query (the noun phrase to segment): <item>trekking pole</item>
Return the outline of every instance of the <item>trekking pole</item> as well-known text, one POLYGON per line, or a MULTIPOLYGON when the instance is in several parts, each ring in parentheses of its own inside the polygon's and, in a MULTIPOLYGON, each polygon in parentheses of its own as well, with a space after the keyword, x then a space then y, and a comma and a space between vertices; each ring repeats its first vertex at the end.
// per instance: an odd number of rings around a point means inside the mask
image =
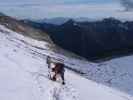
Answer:
POLYGON ((47 56, 46 61, 47 61, 48 69, 48 76, 51 80, 51 76, 50 73, 51 75, 50 70, 50 62, 51 64, 50 60, 51 62, 50 58, 51 60, 50 56, 47 56))

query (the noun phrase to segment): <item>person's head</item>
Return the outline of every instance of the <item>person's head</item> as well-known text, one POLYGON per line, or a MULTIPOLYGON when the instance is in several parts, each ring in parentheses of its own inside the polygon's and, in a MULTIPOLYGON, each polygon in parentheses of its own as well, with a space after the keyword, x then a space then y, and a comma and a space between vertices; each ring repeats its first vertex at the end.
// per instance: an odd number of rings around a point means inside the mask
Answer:
POLYGON ((48 54, 47 59, 50 59, 50 56, 48 54))

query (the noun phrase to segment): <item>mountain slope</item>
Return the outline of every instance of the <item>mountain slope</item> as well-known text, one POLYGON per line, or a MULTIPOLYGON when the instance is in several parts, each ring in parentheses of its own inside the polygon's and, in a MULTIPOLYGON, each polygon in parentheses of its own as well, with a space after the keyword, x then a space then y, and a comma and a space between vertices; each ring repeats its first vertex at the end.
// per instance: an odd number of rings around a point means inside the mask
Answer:
POLYGON ((21 21, 17 19, 13 18, 9 16, 7 16, 3 14, 1 15, 0 16, 0 24, 3 25, 8 28, 16 32, 23 34, 23 35, 31 37, 38 40, 43 40, 49 42, 51 42, 51 40, 48 35, 48 34, 38 29, 36 29, 32 27, 29 25, 28 25, 21 21))
POLYGON ((100 21, 86 22, 88 21, 82 22, 77 22, 73 20, 69 20, 65 23, 61 25, 55 25, 43 23, 35 23, 30 21, 29 23, 27 20, 27 23, 35 27, 47 32, 51 37, 54 42, 63 48, 67 50, 69 50, 81 56, 85 57, 90 60, 94 60, 108 57, 112 58, 113 57, 123 56, 124 55, 131 54, 133 49, 133 22, 123 22, 119 20, 112 18, 107 18, 100 21))
POLYGON ((76 64, 77 66, 79 62, 81 66, 86 61, 81 61, 74 59, 65 57, 62 55, 52 52, 48 46, 47 42, 38 41, 21 35, 9 30, 4 27, 0 25, 0 78, 0 96, 1 100, 19 100, 51 100, 89 100, 87 99, 96 100, 132 100, 133 98, 128 95, 99 84, 93 82, 89 80, 84 78, 76 73, 75 73, 70 70, 66 69, 65 77, 66 81, 66 85, 64 86, 58 83, 51 81, 47 78, 47 73, 48 71, 46 61, 46 55, 50 55, 51 57, 65 59, 63 60, 67 60, 66 65, 70 65, 70 63, 76 64), (36 48, 36 46, 38 47, 42 47, 43 49, 36 48))
MULTIPOLYGON (((110 54, 108 55, 106 51, 102 50, 103 54, 102 55, 108 58, 100 60, 98 63, 90 63, 79 61, 74 62, 71 58, 72 64, 67 64, 69 65, 69 69, 71 69, 81 74, 88 79, 92 80, 97 82, 119 90, 127 93, 131 95, 133 95, 133 74, 132 70, 133 70, 132 64, 133 66, 132 59, 133 61, 132 48, 133 41, 132 30, 133 22, 122 22, 113 18, 108 18, 110 19, 105 19, 101 21, 91 22, 78 23, 72 20, 70 20, 66 23, 65 24, 60 26, 62 28, 61 29, 58 27, 60 31, 58 31, 57 30, 56 26, 49 24, 42 24, 38 27, 46 29, 49 27, 50 32, 52 30, 57 31, 57 38, 54 39, 57 43, 59 38, 59 42, 63 42, 68 46, 80 52, 79 48, 75 48, 81 46, 85 48, 87 47, 90 50, 94 51, 94 50, 98 51, 102 51, 96 48, 100 48, 94 44, 94 42, 87 42, 91 45, 90 46, 80 45, 82 40, 78 39, 82 37, 81 35, 82 31, 81 27, 85 28, 85 30, 87 30, 90 26, 89 30, 93 31, 91 33, 87 33, 88 31, 85 31, 86 34, 90 34, 91 36, 88 35, 88 41, 92 41, 92 39, 101 45, 101 44, 104 46, 100 49, 103 49, 107 47, 111 48, 112 46, 119 47, 120 45, 121 44, 126 46, 116 50, 110 51, 109 49, 110 54), (64 33, 62 31, 66 32, 66 35, 62 34, 64 33), (107 46, 103 45, 104 44, 108 45, 107 46), (91 38, 94 37, 95 39, 91 38), (69 38, 70 35, 71 38, 69 38), (116 40, 116 42, 113 41, 116 40), (92 33, 94 32, 95 34, 92 33), (75 43, 73 42, 76 41, 75 43), (69 43, 70 45, 67 44, 69 43)), ((34 22, 35 26, 39 24, 34 22)), ((86 48, 85 51, 89 52, 86 48)), ((70 61, 69 59, 66 61, 70 61)), ((64 53, 65 55, 64 51, 62 54, 64 53)), ((100 58, 102 58, 101 55, 100 58)))

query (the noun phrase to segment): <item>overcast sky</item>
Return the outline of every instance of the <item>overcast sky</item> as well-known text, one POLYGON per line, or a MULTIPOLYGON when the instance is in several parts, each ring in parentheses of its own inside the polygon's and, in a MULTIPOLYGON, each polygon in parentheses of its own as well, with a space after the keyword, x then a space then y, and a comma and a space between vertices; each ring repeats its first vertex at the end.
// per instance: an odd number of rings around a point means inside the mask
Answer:
POLYGON ((43 3, 41 2, 46 3, 52 4, 59 3, 57 4, 61 3, 68 4, 75 3, 73 4, 77 4, 81 3, 79 4, 83 3, 81 4, 86 3, 91 3, 89 2, 98 3, 103 3, 108 2, 106 3, 111 2, 117 1, 115 0, 0 0, 2 3, 8 3, 6 2, 10 3, 8 2, 12 3, 16 3, 14 2, 21 3, 28 3, 26 2, 33 3, 34 2, 39 3, 37 2, 41 3, 39 2, 43 3))
POLYGON ((132 20, 133 18, 133 12, 131 11, 124 11, 125 8, 119 2, 123 0, 0 0, 0 12, 3 12, 9 15, 21 18, 30 18, 39 19, 55 17, 86 17, 94 19, 96 19, 108 17, 114 17, 123 19, 127 19, 132 20))

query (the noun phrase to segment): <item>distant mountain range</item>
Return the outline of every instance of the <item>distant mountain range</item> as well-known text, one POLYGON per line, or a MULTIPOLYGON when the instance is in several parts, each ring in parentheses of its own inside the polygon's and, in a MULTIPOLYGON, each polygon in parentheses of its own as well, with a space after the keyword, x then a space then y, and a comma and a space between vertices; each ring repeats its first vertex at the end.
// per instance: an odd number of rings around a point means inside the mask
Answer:
POLYGON ((68 21, 70 19, 68 18, 61 17, 57 17, 55 18, 48 18, 37 20, 36 21, 36 22, 43 23, 53 24, 56 25, 60 25, 68 21))
MULTIPOLYGON (((45 23, 49 24, 60 25, 65 23, 71 19, 77 22, 83 22, 90 21, 88 22, 93 21, 97 19, 93 19, 85 17, 69 18, 70 17, 56 17, 54 18, 46 18, 38 20, 34 20, 34 22, 45 23)), ((33 21, 33 20, 32 19, 32 21, 33 21)))
POLYGON ((123 22, 113 18, 108 18, 100 21, 93 21, 89 22, 89 21, 78 22, 74 20, 71 19, 60 25, 52 24, 47 23, 43 22, 26 21, 24 22, 36 28, 38 28, 46 32, 50 35, 54 42, 65 49, 69 50, 89 59, 95 59, 103 57, 114 56, 124 54, 131 53, 133 49, 133 22, 127 22, 129 21, 123 22))

